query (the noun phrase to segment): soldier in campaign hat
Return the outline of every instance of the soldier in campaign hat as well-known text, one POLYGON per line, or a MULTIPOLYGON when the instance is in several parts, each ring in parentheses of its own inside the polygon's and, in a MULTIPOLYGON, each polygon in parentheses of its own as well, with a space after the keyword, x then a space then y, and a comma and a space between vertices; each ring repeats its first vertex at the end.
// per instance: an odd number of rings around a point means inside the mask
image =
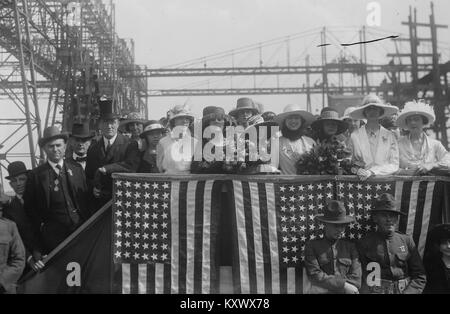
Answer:
POLYGON ((311 282, 311 289, 307 292, 312 293, 358 294, 361 286, 361 267, 355 245, 351 242, 342 238, 346 227, 350 223, 354 221, 354 217, 347 215, 343 202, 335 200, 330 200, 322 215, 315 216, 317 220, 324 224, 324 237, 321 239, 313 240, 306 243, 305 254, 305 265, 308 277, 311 282))
POLYGON ((426 276, 422 261, 415 244, 411 236, 396 231, 400 215, 405 215, 397 208, 394 196, 388 193, 383 193, 375 200, 373 208, 371 211, 371 216, 377 227, 377 231, 369 233, 359 241, 358 246, 363 272, 362 290, 366 293, 385 294, 421 294, 426 284, 426 276), (368 270, 368 265, 375 268, 370 273, 368 270))

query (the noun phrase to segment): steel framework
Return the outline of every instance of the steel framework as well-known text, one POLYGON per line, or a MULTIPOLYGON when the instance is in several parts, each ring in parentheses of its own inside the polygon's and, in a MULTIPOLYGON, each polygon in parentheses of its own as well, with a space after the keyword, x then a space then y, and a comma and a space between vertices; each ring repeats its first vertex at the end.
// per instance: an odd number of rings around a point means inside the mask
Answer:
POLYGON ((36 144, 44 127, 61 123, 62 129, 70 131, 72 121, 81 121, 95 118, 98 109, 97 102, 100 96, 104 95, 116 99, 117 112, 126 113, 132 111, 139 111, 147 116, 147 78, 120 77, 117 69, 128 68, 144 71, 146 69, 135 65, 133 40, 120 38, 115 32, 115 8, 112 1, 106 4, 100 0, 57 1, 41 0, 1 0, 0 5, 0 88, 2 119, 0 119, 1 149, 0 159, 3 167, 12 158, 31 156, 31 166, 36 166, 43 157, 36 144), (28 149, 21 145, 24 140, 28 140, 28 149), (44 122, 40 117, 45 116, 44 122))

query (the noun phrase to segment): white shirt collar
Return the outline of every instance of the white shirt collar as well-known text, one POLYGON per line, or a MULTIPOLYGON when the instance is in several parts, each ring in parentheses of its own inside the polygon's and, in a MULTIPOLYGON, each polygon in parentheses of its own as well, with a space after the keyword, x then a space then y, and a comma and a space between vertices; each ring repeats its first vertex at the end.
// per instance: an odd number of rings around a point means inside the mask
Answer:
POLYGON ((49 160, 47 160, 48 163, 58 175, 59 173, 59 169, 56 167, 58 163, 62 168, 64 164, 64 160, 62 159, 57 163, 55 163, 49 160))
POLYGON ((116 133, 111 139, 107 139, 107 138, 103 136, 105 150, 107 146, 108 144, 108 140, 111 146, 112 145, 113 145, 117 137, 118 133, 116 133))

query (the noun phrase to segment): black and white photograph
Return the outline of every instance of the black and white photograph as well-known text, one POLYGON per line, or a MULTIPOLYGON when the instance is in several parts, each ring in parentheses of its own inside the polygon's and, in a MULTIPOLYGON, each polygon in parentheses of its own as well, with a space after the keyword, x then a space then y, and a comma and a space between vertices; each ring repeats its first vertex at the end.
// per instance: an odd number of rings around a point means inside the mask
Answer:
POLYGON ((156 301, 178 311, 274 310, 300 297, 303 303, 316 294, 450 294, 450 8, 447 0, 0 0, 0 294, 56 294, 167 295, 156 301))

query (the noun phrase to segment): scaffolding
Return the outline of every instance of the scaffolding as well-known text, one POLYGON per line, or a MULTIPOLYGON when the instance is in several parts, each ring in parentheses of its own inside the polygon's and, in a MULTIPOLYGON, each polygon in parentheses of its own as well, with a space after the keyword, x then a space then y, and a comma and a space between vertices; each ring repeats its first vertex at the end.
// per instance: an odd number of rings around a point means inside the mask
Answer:
POLYGON ((36 143, 42 133, 42 129, 51 125, 60 125, 63 130, 70 131, 73 121, 95 121, 98 114, 98 100, 102 95, 115 99, 116 111, 122 114, 137 110, 147 117, 147 79, 143 77, 139 78, 121 77, 118 73, 121 68, 135 69, 137 71, 145 71, 145 67, 140 67, 135 65, 133 40, 120 38, 115 31, 115 7, 112 0, 107 3, 100 0, 83 1, 15 0, 1 0, 0 5, 0 106, 4 113, 0 121, 0 131, 2 135, 0 142, 0 159, 3 169, 10 159, 29 157, 33 168, 43 160, 43 155, 36 143), (28 148, 20 146, 28 140, 28 148), (41 116, 45 116, 42 122, 41 116))

